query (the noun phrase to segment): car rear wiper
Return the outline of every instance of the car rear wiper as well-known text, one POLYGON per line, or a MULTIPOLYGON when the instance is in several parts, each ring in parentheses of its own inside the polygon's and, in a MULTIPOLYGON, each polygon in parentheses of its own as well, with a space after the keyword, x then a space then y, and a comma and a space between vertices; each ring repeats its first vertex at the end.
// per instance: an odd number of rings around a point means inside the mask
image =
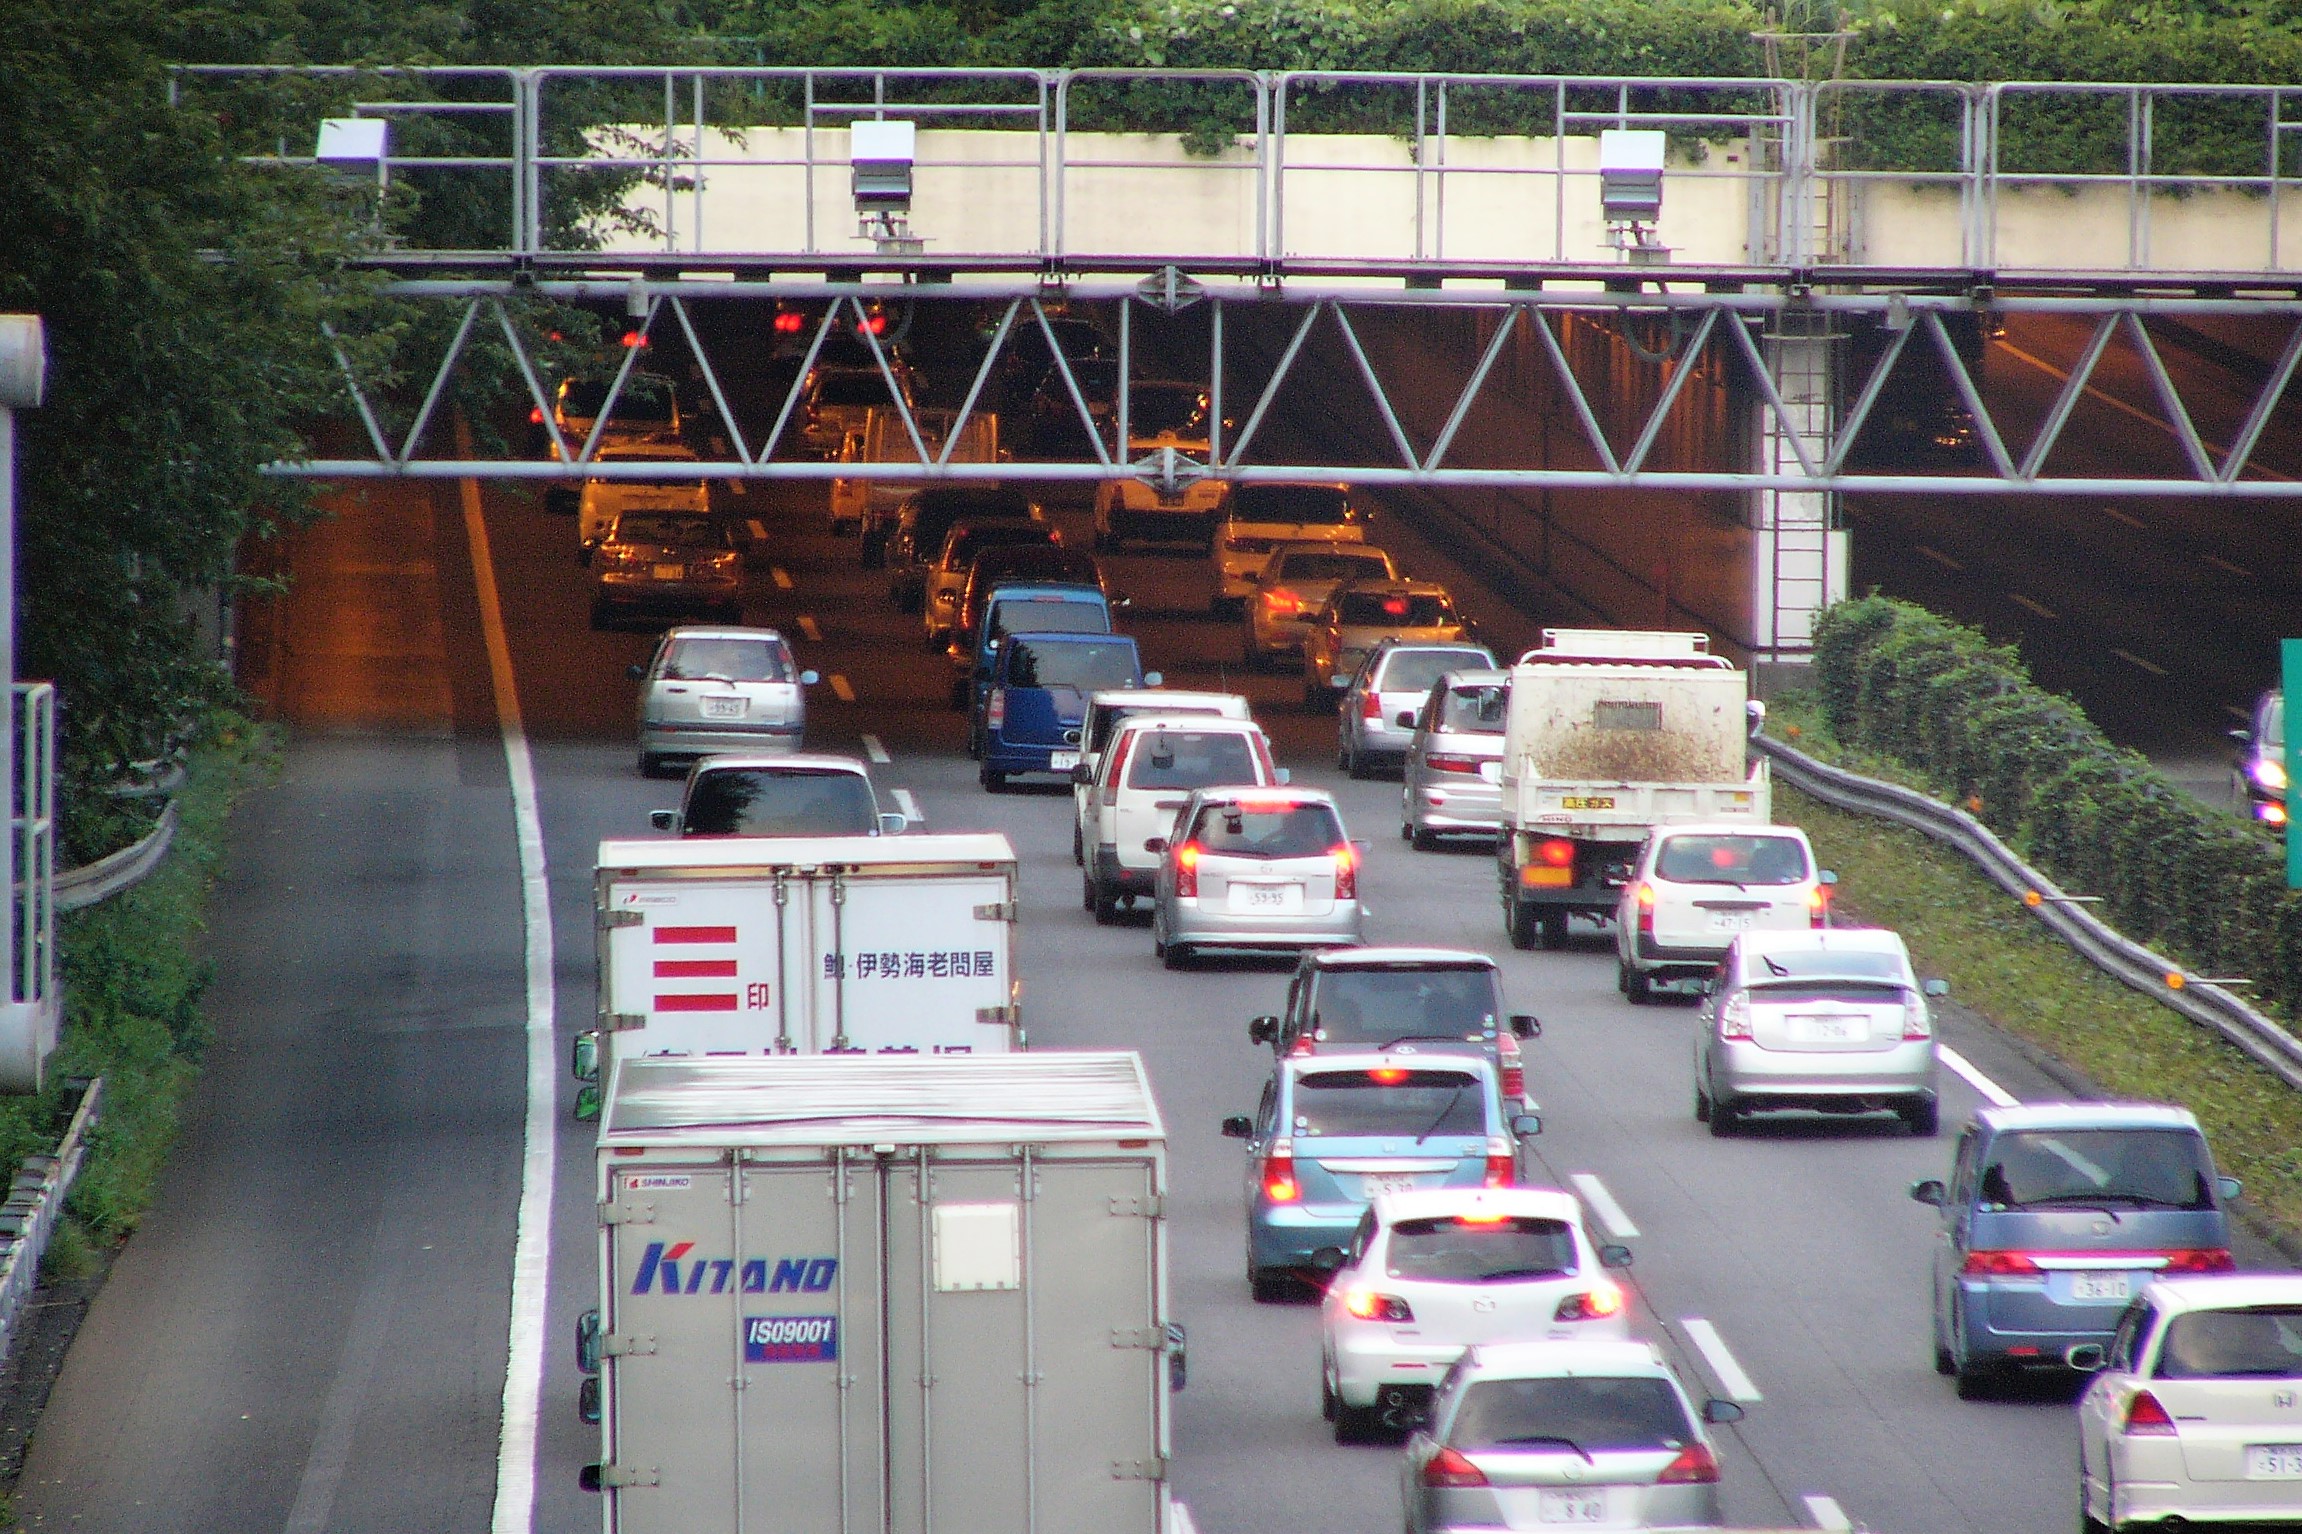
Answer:
POLYGON ((2008 1207, 2019 1210, 2072 1208, 2087 1209, 2101 1213, 2116 1223, 2120 1222, 2118 1213, 2105 1202, 2103 1194, 2088 1194, 2056 1195, 2018 1202, 2008 1207))
POLYGON ((1470 1084, 1470 1077, 1461 1077, 1440 1112, 1426 1129, 1416 1137, 1415 1144, 1422 1144, 1443 1124, 1452 1113, 1460 1097, 1470 1084))
POLYGON ((1483 1283, 1527 1278, 1561 1276, 1565 1270, 1552 1267, 1518 1267, 1487 1272, 1478 1276, 1478 1281, 1483 1283))
POLYGON ((1514 1447, 1547 1444, 1563 1445, 1572 1450, 1588 1462, 1592 1462, 1592 1455, 1573 1439, 1562 1435, 1535 1434, 1495 1440, 1493 1447, 1514 1447))
POLYGON ((1384 1051, 1409 1042, 1454 1042, 1460 1039, 1466 1042, 1476 1036, 1441 1033, 1412 1033, 1398 1036, 1377 1047, 1384 1051))

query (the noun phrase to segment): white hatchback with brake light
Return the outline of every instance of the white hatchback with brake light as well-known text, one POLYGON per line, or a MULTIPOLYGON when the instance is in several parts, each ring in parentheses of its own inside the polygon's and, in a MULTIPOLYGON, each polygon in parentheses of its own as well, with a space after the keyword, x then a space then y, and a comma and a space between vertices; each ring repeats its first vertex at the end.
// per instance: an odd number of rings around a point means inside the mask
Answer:
POLYGON ((1722 822, 1661 826, 1650 834, 1623 889, 1614 915, 1619 988, 1635 1004, 1643 1004, 1661 989, 1696 995, 1741 932, 1828 927, 1831 872, 1818 869, 1804 831, 1794 826, 1722 822))

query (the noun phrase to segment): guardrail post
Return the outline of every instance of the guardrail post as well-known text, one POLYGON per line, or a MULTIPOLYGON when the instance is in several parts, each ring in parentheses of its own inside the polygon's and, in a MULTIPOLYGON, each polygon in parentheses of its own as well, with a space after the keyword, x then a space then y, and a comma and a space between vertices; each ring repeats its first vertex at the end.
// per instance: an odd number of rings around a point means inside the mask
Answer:
POLYGON ((8 834, 0 836, 0 890, 9 891, 8 919, 0 925, 0 972, 7 976, 0 998, 0 1092, 35 1093, 40 1089, 42 1069, 55 1044, 59 1003, 54 977, 52 884, 53 740, 53 692, 47 685, 15 686, 15 410, 38 407, 44 395, 45 355, 42 321, 35 315, 0 315, 0 678, 11 686, 9 716, 0 733, 0 780, 9 796, 8 834))

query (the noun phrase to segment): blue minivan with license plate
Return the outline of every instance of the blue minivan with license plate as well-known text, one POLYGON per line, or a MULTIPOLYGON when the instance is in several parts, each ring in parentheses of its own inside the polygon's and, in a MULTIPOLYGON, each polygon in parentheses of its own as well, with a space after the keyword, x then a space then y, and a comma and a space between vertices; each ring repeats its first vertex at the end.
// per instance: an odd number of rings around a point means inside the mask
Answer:
POLYGON ((2232 1271, 2227 1203, 2240 1193, 2237 1180, 2217 1176, 2203 1132, 2191 1112, 2170 1106, 2108 1103, 2041 1103, 1982 1107, 1959 1136, 1950 1178, 1913 1183, 1911 1197, 1940 1210, 1932 1277, 1934 1359, 1938 1372, 1956 1377, 1960 1396, 1973 1399, 2024 1366, 2066 1366, 2073 1347, 2107 1346, 2130 1300, 2157 1276, 2232 1271))
POLYGON ((1246 1143, 1247 1276, 1258 1303, 1286 1299, 1300 1274, 1332 1271, 1372 1199, 1386 1193, 1425 1188, 1512 1186, 1520 1181, 1520 1139, 1540 1132, 1540 1118, 1504 1100, 1493 1064, 1480 1057, 1407 1051, 1341 1051, 1280 1057, 1265 1085, 1256 1115, 1225 1118, 1221 1131, 1246 1143))
POLYGON ((978 754, 982 710, 999 650, 1009 635, 1027 632, 1099 634, 1112 633, 1115 604, 1097 583, 1035 580, 998 586, 985 598, 975 633, 961 636, 950 651, 957 674, 953 681, 952 706, 970 714, 970 754, 978 754))
POLYGON ((1013 773, 1052 773, 1068 778, 1080 760, 1081 734, 1089 698, 1097 692, 1159 685, 1161 676, 1143 673, 1135 640, 1122 634, 1047 632, 1003 635, 992 658, 989 678, 973 729, 982 785, 992 792, 1002 791, 1013 773))

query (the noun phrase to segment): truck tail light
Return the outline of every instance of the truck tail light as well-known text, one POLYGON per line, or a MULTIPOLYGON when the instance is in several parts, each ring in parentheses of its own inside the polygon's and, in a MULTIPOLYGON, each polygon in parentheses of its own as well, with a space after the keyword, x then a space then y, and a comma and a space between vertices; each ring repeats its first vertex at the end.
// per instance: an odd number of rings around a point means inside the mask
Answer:
POLYGON ((1472 1461, 1455 1449, 1443 1447, 1425 1463, 1420 1473, 1421 1485, 1432 1488, 1472 1488, 1488 1486, 1488 1480, 1472 1461))
POLYGON ((1550 838, 1541 843, 1537 851, 1537 856, 1544 865, 1559 868, 1570 868, 1574 865, 1575 845, 1573 841, 1562 838, 1550 838))
POLYGON ((990 691, 987 702, 986 721, 987 728, 994 731, 1001 729, 1004 724, 1006 699, 1004 688, 995 688, 990 691))
POLYGON ((1652 884, 1642 880, 1636 887, 1634 893, 1637 932, 1639 936, 1652 938, 1655 931, 1656 892, 1652 884))
POLYGON ((1523 1101, 1525 1097, 1525 1076, 1522 1051, 1516 1038, 1506 1032, 1497 1039, 1502 1095, 1509 1101, 1523 1101))
POLYGON ((1198 866, 1203 852, 1197 843, 1187 841, 1175 848, 1176 868, 1175 891, 1178 898, 1196 898, 1198 894, 1198 866))
POLYGON ((1903 1009, 1902 1038, 1906 1041, 1924 1040, 1931 1037, 1931 1024, 1925 1004, 1917 994, 1906 994, 1903 1009))
POLYGON ((1383 717, 1382 700, 1378 693, 1371 689, 1362 695, 1360 713, 1363 720, 1375 722, 1381 721, 1383 717))
POLYGON ((1334 861, 1335 876, 1335 900, 1355 900, 1358 863, 1358 853, 1347 841, 1331 849, 1330 854, 1334 861))
POLYGON ((2128 1436, 2177 1436, 2176 1424, 2162 1403, 2149 1390, 2140 1390, 2129 1400, 2120 1432, 2128 1436))
POLYGON ((1599 1319, 1619 1314, 1624 1306, 1623 1290, 1611 1283, 1602 1283, 1588 1291, 1569 1295, 1559 1301, 1553 1319, 1560 1322, 1574 1322, 1599 1319))
POLYGON ((1403 1298, 1361 1288, 1350 1291, 1345 1298, 1345 1308, 1351 1315, 1364 1320, 1375 1320, 1396 1323, 1411 1323, 1415 1319, 1411 1307, 1403 1298))
POLYGON ((1720 1481, 1720 1469, 1714 1454, 1705 1444, 1689 1444, 1657 1476, 1657 1485, 1710 1484, 1720 1481))
POLYGON ((1300 1188, 1296 1179, 1291 1141, 1281 1140, 1273 1143, 1265 1158, 1262 1171, 1262 1190, 1265 1197, 1273 1203, 1294 1203, 1300 1200, 1300 1188))
POLYGON ((1719 1035, 1722 1040, 1749 1040, 1754 1038, 1749 999, 1746 994, 1738 993, 1729 998, 1721 1007, 1719 1013, 1719 1035))
POLYGON ((1502 1137, 1490 1137, 1487 1144, 1484 1182, 1487 1187, 1513 1187, 1517 1180, 1516 1159, 1510 1142, 1502 1137))

